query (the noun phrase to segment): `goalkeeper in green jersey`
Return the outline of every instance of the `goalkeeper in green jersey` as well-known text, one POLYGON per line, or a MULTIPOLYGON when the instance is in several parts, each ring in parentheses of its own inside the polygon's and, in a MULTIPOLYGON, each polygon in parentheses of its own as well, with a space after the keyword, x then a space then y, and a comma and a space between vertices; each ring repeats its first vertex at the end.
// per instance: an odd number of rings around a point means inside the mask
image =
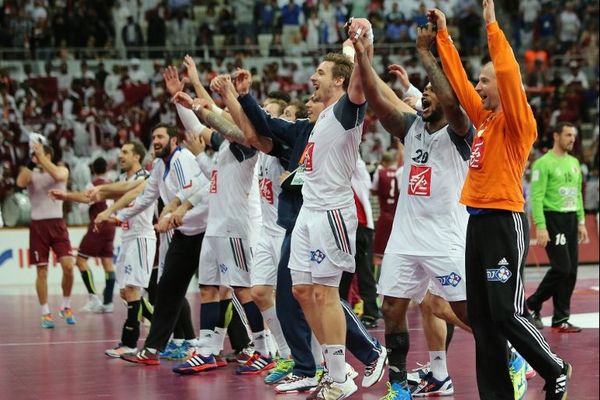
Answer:
POLYGON ((559 123, 553 133, 554 144, 551 150, 534 162, 532 174, 531 193, 533 217, 538 244, 545 246, 551 266, 534 294, 527 299, 527 306, 531 310, 535 326, 539 329, 543 328, 540 313, 544 301, 552 297, 554 308, 551 330, 562 333, 580 332, 581 328, 574 326, 569 322, 570 312, 570 300, 576 283, 578 262, 578 243, 587 240, 582 197, 582 174, 579 161, 568 153, 573 147, 578 130, 572 123, 559 123))

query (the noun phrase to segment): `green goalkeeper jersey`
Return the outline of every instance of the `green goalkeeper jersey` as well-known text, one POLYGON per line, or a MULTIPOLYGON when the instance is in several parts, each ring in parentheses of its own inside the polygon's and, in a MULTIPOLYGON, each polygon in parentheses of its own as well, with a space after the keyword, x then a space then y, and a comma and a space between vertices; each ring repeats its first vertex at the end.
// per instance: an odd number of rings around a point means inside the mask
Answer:
POLYGON ((534 162, 532 169, 531 194, 533 219, 537 229, 546 229, 544 211, 561 212, 576 212, 579 223, 584 222, 584 213, 582 195, 582 174, 579 161, 574 157, 570 155, 559 156, 551 150, 534 162))

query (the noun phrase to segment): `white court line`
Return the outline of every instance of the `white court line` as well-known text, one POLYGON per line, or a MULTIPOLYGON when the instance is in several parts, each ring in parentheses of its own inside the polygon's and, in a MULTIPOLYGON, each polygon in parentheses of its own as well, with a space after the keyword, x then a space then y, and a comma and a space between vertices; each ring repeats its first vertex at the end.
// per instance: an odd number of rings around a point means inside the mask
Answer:
POLYGON ((115 343, 119 342, 119 339, 113 339, 111 340, 94 340, 72 341, 48 342, 35 342, 13 343, 0 343, 0 347, 27 346, 35 346, 58 345, 63 345, 82 344, 105 343, 115 343))

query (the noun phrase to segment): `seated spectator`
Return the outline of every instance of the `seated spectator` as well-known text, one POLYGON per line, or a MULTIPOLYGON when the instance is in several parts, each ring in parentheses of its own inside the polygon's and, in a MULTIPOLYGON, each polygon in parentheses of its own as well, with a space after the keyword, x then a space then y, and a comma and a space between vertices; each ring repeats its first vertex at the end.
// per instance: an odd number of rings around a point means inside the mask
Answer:
POLYGON ((569 85, 570 83, 575 81, 579 82, 584 89, 588 89, 589 85, 588 80, 584 72, 580 68, 580 63, 576 60, 571 60, 568 65, 570 69, 562 75, 562 79, 565 85, 569 85))

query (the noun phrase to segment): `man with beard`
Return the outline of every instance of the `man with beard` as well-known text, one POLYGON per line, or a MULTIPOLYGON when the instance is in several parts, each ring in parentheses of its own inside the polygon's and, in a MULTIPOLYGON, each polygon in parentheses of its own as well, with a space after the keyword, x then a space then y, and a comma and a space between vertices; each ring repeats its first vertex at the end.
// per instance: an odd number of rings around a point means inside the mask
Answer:
MULTIPOLYGON (((473 131, 469 120, 461 110, 453 93, 429 49, 435 39, 435 30, 430 26, 418 29, 417 49, 430 80, 424 91, 422 99, 423 111, 420 117, 402 102, 377 77, 368 58, 368 41, 359 38, 355 46, 366 98, 385 128, 404 142, 406 163, 402 175, 398 202, 391 234, 384 255, 379 282, 379 291, 384 297, 382 309, 386 328, 386 347, 390 350, 389 385, 388 398, 396 400, 412 398, 406 380, 406 359, 409 348, 407 312, 411 299, 422 301, 431 282, 435 294, 448 300, 461 320, 466 321, 466 294, 464 272, 464 238, 468 215, 464 207, 458 204, 457 199, 466 175, 473 131)), ((414 396, 448 395, 453 393, 453 385, 446 369, 444 341, 440 341, 439 348, 430 348, 431 371, 412 392, 414 396)))

